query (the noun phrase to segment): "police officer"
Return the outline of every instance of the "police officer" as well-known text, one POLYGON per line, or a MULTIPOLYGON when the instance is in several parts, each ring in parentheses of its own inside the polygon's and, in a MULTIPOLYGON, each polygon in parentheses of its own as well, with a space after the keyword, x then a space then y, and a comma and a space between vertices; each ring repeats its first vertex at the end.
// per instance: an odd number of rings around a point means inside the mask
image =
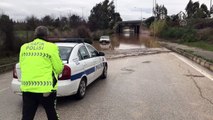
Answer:
POLYGON ((35 29, 35 39, 31 42, 24 44, 21 48, 20 54, 19 56, 19 60, 21 71, 21 90, 23 94, 23 103, 22 120, 33 120, 37 109, 39 104, 41 104, 44 108, 46 112, 48 119, 49 120, 59 120, 58 116, 56 112, 56 100, 57 80, 57 76, 62 72, 63 68, 63 64, 61 59, 60 58, 58 48, 55 44, 46 41, 49 33, 48 28, 44 26, 40 26, 35 29))

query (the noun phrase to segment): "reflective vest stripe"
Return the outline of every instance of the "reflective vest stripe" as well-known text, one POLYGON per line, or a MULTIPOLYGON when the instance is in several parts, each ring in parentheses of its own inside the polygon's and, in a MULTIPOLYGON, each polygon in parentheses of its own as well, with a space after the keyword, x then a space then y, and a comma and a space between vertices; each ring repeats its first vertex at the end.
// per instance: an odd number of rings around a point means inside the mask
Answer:
POLYGON ((38 56, 45 57, 50 59, 51 57, 52 56, 47 53, 39 52, 24 52, 23 54, 22 52, 22 57, 33 56, 38 56))
POLYGON ((53 86, 53 82, 49 81, 21 81, 22 86, 53 86))

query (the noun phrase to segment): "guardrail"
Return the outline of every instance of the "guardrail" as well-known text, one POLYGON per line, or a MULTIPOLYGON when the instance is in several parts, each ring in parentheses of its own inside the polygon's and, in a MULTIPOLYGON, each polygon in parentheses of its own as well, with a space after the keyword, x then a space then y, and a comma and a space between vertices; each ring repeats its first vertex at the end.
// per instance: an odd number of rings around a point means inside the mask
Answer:
POLYGON ((0 65, 0 73, 2 73, 13 69, 15 64, 18 62, 13 62, 15 63, 4 64, 6 65, 0 65))

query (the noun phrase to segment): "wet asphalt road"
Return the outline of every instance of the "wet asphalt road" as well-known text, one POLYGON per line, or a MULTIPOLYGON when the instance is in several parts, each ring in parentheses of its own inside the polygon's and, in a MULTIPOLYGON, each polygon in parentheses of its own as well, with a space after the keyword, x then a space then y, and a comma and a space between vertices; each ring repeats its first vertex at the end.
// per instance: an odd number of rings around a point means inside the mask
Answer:
MULTIPOLYGON (((78 101, 73 98, 75 97, 66 97, 58 99, 57 109, 60 116, 61 120, 213 120, 213 82, 191 67, 180 60, 170 53, 159 54, 118 59, 108 61, 109 63, 108 78, 105 80, 98 80, 88 87, 86 97, 82 100, 78 101)), ((22 105, 21 96, 13 94, 9 87, 12 77, 12 72, 8 72, 0 75, 0 120, 21 120, 21 107, 22 105)), ((42 107, 40 107, 37 112, 35 120, 46 120, 46 116, 42 107)))

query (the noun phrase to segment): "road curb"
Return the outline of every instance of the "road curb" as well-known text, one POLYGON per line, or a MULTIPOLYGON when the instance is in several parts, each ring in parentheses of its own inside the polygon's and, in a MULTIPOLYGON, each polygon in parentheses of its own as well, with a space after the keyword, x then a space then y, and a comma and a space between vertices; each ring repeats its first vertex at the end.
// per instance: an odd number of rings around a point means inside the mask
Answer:
POLYGON ((174 47, 175 46, 171 46, 165 43, 160 43, 161 45, 162 46, 172 51, 182 55, 195 62, 208 69, 213 72, 213 63, 210 62, 201 57, 195 55, 190 53, 183 49, 174 47))

